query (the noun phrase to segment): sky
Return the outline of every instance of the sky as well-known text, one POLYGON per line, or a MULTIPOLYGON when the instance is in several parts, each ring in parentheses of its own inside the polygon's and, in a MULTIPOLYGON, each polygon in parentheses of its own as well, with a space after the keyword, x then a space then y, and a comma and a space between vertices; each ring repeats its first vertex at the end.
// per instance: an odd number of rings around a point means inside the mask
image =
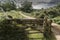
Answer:
MULTIPOLYGON (((55 5, 56 3, 60 3, 60 0, 28 0, 28 1, 33 2, 33 7, 37 9, 37 8, 42 8, 42 7, 44 8, 44 7, 48 7, 52 5, 52 6, 55 5), (46 5, 45 3, 47 3, 46 5), (48 3, 50 3, 49 5, 48 3), (40 4, 43 3, 43 4, 40 4), (44 2, 46 2, 44 3, 44 2), (53 3, 51 4, 51 3, 53 3), (54 4, 52 5, 52 4, 54 4)), ((18 8, 18 6, 22 6, 20 5, 22 2, 26 0, 15 0, 16 1, 16 4, 18 8)), ((8 1, 8 0, 0 0, 0 1, 8 1)))
MULTIPOLYGON (((34 2, 60 2, 60 0, 29 0, 27 1, 34 2)), ((19 2, 24 1, 26 0, 14 0, 17 2, 21 1, 19 2)), ((1 1, 9 1, 7 0, 0 0, 1 1)))

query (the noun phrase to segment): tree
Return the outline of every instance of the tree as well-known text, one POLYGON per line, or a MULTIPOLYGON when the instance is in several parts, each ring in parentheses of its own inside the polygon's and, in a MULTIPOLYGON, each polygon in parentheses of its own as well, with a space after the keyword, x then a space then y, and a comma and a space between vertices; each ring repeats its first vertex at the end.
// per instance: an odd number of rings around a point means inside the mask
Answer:
POLYGON ((20 5, 22 6, 21 10, 28 13, 32 12, 33 8, 32 10, 32 2, 25 1, 20 5))
POLYGON ((1 5, 1 9, 2 7, 4 11, 16 10, 14 9, 16 9, 16 5, 15 5, 14 1, 9 1, 5 2, 5 3, 1 5))

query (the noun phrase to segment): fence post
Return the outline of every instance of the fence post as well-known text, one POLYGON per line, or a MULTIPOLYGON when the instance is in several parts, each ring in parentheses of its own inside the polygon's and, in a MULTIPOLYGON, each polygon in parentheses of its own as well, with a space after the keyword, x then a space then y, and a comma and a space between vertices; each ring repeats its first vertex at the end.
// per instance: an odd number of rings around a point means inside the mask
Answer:
POLYGON ((45 16, 43 25, 44 29, 44 33, 43 31, 44 39, 42 40, 56 40, 56 39, 51 29, 52 25, 51 27, 52 20, 49 20, 47 16, 46 18, 45 16))

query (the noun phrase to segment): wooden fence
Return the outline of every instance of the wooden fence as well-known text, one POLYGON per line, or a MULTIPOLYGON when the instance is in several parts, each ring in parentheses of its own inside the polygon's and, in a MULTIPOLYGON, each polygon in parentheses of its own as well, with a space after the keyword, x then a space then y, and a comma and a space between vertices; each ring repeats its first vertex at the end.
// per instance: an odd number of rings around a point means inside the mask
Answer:
MULTIPOLYGON (((32 28, 36 27, 35 30, 39 31, 40 32, 35 32, 29 33, 27 34, 32 34, 39 33, 43 33, 44 36, 47 40, 46 36, 48 37, 50 37, 45 34, 51 35, 49 34, 51 34, 51 25, 52 21, 51 20, 47 20, 46 16, 44 19, 9 19, 5 20, 10 22, 7 23, 13 22, 16 22, 18 24, 23 24, 24 25, 29 24, 31 26, 26 26, 25 29, 31 27, 34 27, 32 28), (32 26, 31 25, 32 23, 32 26), (36 25, 37 23, 37 26, 36 25), (40 31, 40 29, 41 29, 41 30, 40 31)), ((30 38, 30 40, 40 40, 41 38, 30 38)), ((42 39, 43 39, 44 38, 42 38, 42 39)))

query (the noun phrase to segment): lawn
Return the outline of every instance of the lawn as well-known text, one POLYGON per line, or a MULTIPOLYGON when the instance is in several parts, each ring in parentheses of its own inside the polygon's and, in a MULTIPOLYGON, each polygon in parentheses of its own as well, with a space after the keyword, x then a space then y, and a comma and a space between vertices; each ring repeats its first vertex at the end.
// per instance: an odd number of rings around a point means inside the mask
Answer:
POLYGON ((28 36, 30 40, 42 40, 44 38, 43 33, 39 33, 40 32, 39 31, 31 29, 31 28, 26 29, 30 31, 29 32, 28 36), (39 32, 37 33, 35 32, 39 32))
POLYGON ((12 10, 14 11, 4 12, 0 12, 0 18, 5 17, 9 15, 13 17, 13 19, 16 18, 16 19, 21 18, 25 18, 21 15, 20 15, 19 11, 16 11, 12 10))

